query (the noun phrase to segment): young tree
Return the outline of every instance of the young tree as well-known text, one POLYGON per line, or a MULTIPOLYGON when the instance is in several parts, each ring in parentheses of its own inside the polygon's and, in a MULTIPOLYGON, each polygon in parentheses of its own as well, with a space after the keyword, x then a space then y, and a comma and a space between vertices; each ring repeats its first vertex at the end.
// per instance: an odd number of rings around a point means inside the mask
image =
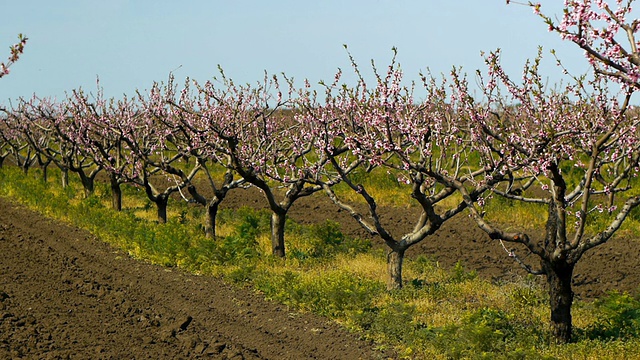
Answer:
POLYGON ((5 115, 0 118, 0 139, 2 142, 2 147, 5 151, 2 158, 2 162, 10 154, 14 160, 16 165, 23 170, 26 175, 31 166, 36 163, 36 154, 30 146, 28 140, 23 136, 20 117, 17 113, 1 107, 0 111, 5 115))
MULTIPOLYGON (((147 106, 149 102, 140 92, 137 99, 140 104, 140 111, 129 111, 125 113, 125 117, 119 120, 118 130, 126 145, 125 162, 129 164, 122 175, 131 182, 144 188, 148 198, 156 204, 159 223, 167 223, 167 206, 170 196, 179 191, 184 199, 182 190, 190 183, 200 169, 199 163, 194 165, 187 171, 183 171, 179 165, 185 157, 185 150, 173 142, 173 129, 169 128, 159 119, 155 110, 147 106), (165 175, 163 179, 160 175, 165 175)), ((155 96, 151 92, 150 97, 155 96)))
MULTIPOLYGON (((319 175, 318 169, 326 163, 326 157, 314 155, 311 143, 304 141, 305 133, 304 122, 297 122, 293 83, 285 77, 289 88, 285 98, 280 88, 278 77, 265 77, 264 82, 254 86, 249 85, 238 86, 221 71, 221 86, 217 86, 212 82, 208 82, 203 85, 196 84, 198 91, 197 100, 190 106, 173 104, 179 109, 187 113, 184 117, 199 118, 200 128, 193 128, 195 134, 202 134, 202 130, 215 132, 215 139, 209 139, 210 153, 214 155, 218 162, 239 175, 246 182, 260 189, 265 196, 272 213, 271 220, 271 229, 272 251, 275 256, 285 257, 285 222, 287 213, 296 200, 322 190, 322 186, 315 184, 319 175)), ((334 179, 325 181, 331 185, 340 180, 334 179)))
POLYGON ((509 254, 532 273, 546 276, 550 298, 552 334, 558 343, 570 342, 572 334, 572 322, 571 311, 573 295, 571 282, 575 266, 585 252, 610 240, 632 210, 640 204, 640 198, 633 190, 638 170, 640 155, 637 127, 640 121, 636 115, 629 112, 630 91, 622 92, 621 100, 608 94, 609 86, 604 76, 597 76, 593 79, 575 78, 573 82, 557 90, 547 90, 538 71, 539 58, 526 66, 521 84, 515 83, 505 73, 499 62, 499 51, 487 55, 488 75, 483 89, 486 103, 474 101, 464 79, 456 76, 459 99, 466 108, 473 127, 475 150, 480 154, 484 168, 539 184, 536 192, 523 192, 510 187, 492 187, 493 193, 511 200, 532 203, 545 207, 548 214, 544 238, 537 238, 526 231, 507 231, 507 227, 487 219, 478 203, 473 200, 464 185, 448 177, 437 178, 445 185, 454 187, 462 193, 473 219, 492 239, 521 244, 539 259, 539 267, 522 262, 513 249, 509 254), (500 88, 506 89, 507 95, 503 97, 500 93, 500 88))
POLYGON ((178 98, 174 84, 172 75, 164 88, 159 84, 154 84, 147 103, 143 106, 159 121, 171 131, 170 141, 188 163, 194 158, 196 168, 206 176, 206 180, 197 183, 175 169, 170 172, 179 176, 186 182, 186 189, 196 203, 203 206, 207 211, 205 226, 205 233, 207 237, 216 239, 216 220, 220 205, 230 190, 240 187, 245 183, 244 179, 235 179, 230 157, 220 152, 220 148, 224 142, 211 127, 208 119, 196 113, 194 109, 201 109, 210 106, 200 103, 192 97, 188 78, 178 98), (217 165, 223 166, 226 170, 221 181, 215 180, 212 167, 217 165), (207 184, 210 191, 201 191, 207 184))
POLYGON ((128 181, 122 174, 129 165, 123 153, 124 148, 124 138, 117 129, 119 123, 130 117, 130 112, 135 111, 136 107, 135 103, 126 97, 117 102, 113 99, 104 99, 102 89, 98 87, 98 91, 93 100, 90 94, 86 94, 82 89, 74 90, 67 101, 67 107, 74 117, 77 130, 69 134, 73 142, 79 144, 82 151, 97 164, 106 170, 108 174, 112 198, 112 208, 117 211, 122 211, 122 194, 121 185, 128 181))
POLYGON ((22 118, 20 125, 24 136, 36 153, 60 168, 62 172, 63 186, 67 186, 67 171, 75 172, 79 176, 85 192, 85 197, 92 195, 95 187, 95 178, 102 169, 101 165, 95 163, 91 157, 87 155, 81 142, 77 141, 77 134, 83 129, 79 127, 81 123, 68 108, 66 103, 57 103, 50 99, 40 99, 35 96, 28 101, 22 100, 19 108, 15 110, 22 118))
MULTIPOLYGON (((433 235, 448 220, 465 209, 466 204, 459 198, 455 198, 456 188, 452 186, 440 186, 428 172, 450 176, 464 185, 483 174, 483 170, 468 171, 470 139, 467 126, 459 118, 456 110, 448 99, 446 82, 440 83, 432 76, 423 76, 422 80, 427 96, 421 103, 414 100, 413 89, 401 86, 402 72, 394 56, 386 74, 380 75, 374 65, 376 83, 371 87, 360 74, 358 67, 352 59, 352 63, 359 78, 358 84, 354 88, 339 84, 341 73, 337 75, 334 83, 326 86, 326 103, 318 109, 318 114, 310 117, 309 122, 315 124, 318 134, 316 147, 323 150, 335 170, 352 190, 360 195, 366 205, 367 217, 358 207, 343 200, 328 186, 324 189, 334 203, 348 212, 370 234, 380 236, 389 249, 387 263, 389 275, 387 289, 402 288, 402 265, 406 250, 433 235), (378 166, 395 175, 422 210, 413 228, 401 235, 389 233, 381 219, 381 211, 376 200, 364 186, 356 181, 355 174, 346 171, 361 163, 366 172, 378 166), (346 146, 349 150, 348 156, 343 156, 339 146, 346 146)), ((470 191, 474 200, 487 189, 486 183, 470 191)))
POLYGON ((148 199, 156 205, 158 222, 163 223, 167 222, 167 207, 170 196, 184 188, 200 168, 196 166, 186 173, 179 167, 175 166, 183 157, 180 148, 171 143, 171 131, 159 120, 148 106, 149 102, 140 92, 134 100, 125 96, 122 100, 104 99, 100 87, 93 100, 81 90, 74 91, 69 107, 74 115, 73 141, 81 146, 89 157, 109 172, 113 197, 113 206, 119 209, 121 200, 120 184, 127 182, 144 189, 148 199))
MULTIPOLYGON (((21 136, 26 140, 29 145, 29 149, 35 150, 34 155, 35 161, 40 167, 42 171, 42 178, 45 183, 48 178, 48 167, 53 160, 49 158, 42 152, 47 148, 51 146, 60 148, 60 144, 56 144, 55 136, 54 132, 49 129, 47 120, 33 114, 29 115, 27 108, 26 102, 21 98, 18 110, 14 110, 16 118, 19 119, 17 123, 21 132, 21 136)), ((53 106, 50 102, 47 107, 53 106)), ((36 101, 35 97, 32 101, 36 101)))
MULTIPOLYGON (((560 244, 573 251, 568 252, 559 247, 559 255, 569 257, 576 261, 588 249, 606 242, 620 226, 630 211, 637 206, 638 199, 631 195, 630 190, 635 187, 631 179, 635 174, 634 164, 637 160, 637 135, 635 125, 635 115, 629 111, 629 102, 632 94, 640 88, 640 56, 636 35, 640 27, 640 19, 630 20, 634 0, 615 0, 615 6, 604 0, 568 0, 564 2, 563 16, 557 20, 542 12, 542 4, 530 2, 526 5, 533 7, 535 13, 547 23, 549 31, 559 34, 562 39, 572 42, 584 51, 585 56, 599 79, 594 92, 597 99, 593 107, 600 107, 600 114, 591 112, 598 131, 588 133, 592 138, 582 146, 580 153, 588 160, 574 159, 585 174, 581 177, 585 185, 565 194, 561 192, 564 176, 554 165, 543 169, 553 181, 553 185, 559 184, 559 190, 549 186, 556 194, 548 202, 550 207, 547 234, 559 232, 553 239, 559 239, 560 244), (611 214, 608 226, 597 229, 594 236, 585 238, 584 233, 588 220, 588 210, 595 198, 589 194, 603 192, 609 199, 607 203, 597 205, 596 210, 605 209, 611 214), (565 216, 571 212, 562 210, 566 205, 562 201, 562 196, 576 203, 580 199, 581 208, 573 214, 579 217, 573 239, 569 241, 563 236, 565 216), (603 78, 621 84, 622 102, 606 92, 613 88, 612 84, 602 86, 603 78), (554 227, 553 221, 556 217, 561 225, 554 227), (600 184, 601 191, 594 187, 600 184), (599 123, 604 118, 604 124, 599 123)), ((571 339, 570 288, 564 291, 564 296, 552 297, 552 323, 556 339, 562 343, 571 339)), ((570 267, 563 272, 568 275, 574 268, 570 267)))

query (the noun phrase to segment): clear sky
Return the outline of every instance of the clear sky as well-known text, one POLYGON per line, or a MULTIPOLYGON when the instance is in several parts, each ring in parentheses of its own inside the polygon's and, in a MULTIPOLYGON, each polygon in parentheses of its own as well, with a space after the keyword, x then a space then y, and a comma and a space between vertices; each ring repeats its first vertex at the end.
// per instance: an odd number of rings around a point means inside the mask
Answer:
MULTIPOLYGON (((342 44, 347 44, 352 54, 363 67, 373 58, 382 69, 389 63, 392 46, 398 47, 398 59, 404 70, 406 79, 417 80, 419 71, 429 68, 433 73, 448 73, 452 66, 462 66, 468 74, 484 66, 479 52, 503 48, 503 62, 510 73, 518 77, 526 59, 536 55, 538 45, 544 46, 547 55, 544 70, 552 82, 557 82, 559 73, 548 50, 555 48, 572 72, 581 73, 589 69, 581 53, 573 44, 561 41, 527 6, 507 5, 504 0, 323 0, 209 0, 174 1, 162 0, 17 0, 3 2, 0 28, 0 61, 7 61, 9 46, 16 42, 18 33, 24 33, 29 39, 23 57, 12 67, 10 75, 0 79, 0 104, 22 96, 64 97, 65 92, 80 87, 93 92, 98 75, 107 97, 119 97, 124 93, 132 95, 136 89, 145 90, 155 81, 165 81, 172 70, 179 81, 188 76, 203 82, 217 75, 217 64, 221 65, 229 77, 240 83, 260 81, 265 70, 270 73, 284 72, 298 80, 307 78, 313 82, 332 79, 338 67, 349 70, 349 60, 342 44)), ((543 11, 548 14, 560 14, 560 0, 542 0, 543 11)))

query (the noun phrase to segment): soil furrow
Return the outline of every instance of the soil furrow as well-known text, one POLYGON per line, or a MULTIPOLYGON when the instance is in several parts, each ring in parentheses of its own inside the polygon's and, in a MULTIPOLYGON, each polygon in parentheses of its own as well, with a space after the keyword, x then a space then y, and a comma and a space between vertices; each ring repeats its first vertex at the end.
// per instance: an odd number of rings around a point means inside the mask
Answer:
POLYGON ((367 359, 379 357, 373 350, 373 344, 363 341, 323 318, 291 311, 280 305, 265 301, 251 290, 232 287, 215 278, 188 274, 176 269, 168 269, 134 260, 85 232, 45 218, 5 199, 0 199, 0 251, 2 258, 0 265, 0 358, 103 359, 135 358, 140 359, 206 358, 269 359, 367 359))

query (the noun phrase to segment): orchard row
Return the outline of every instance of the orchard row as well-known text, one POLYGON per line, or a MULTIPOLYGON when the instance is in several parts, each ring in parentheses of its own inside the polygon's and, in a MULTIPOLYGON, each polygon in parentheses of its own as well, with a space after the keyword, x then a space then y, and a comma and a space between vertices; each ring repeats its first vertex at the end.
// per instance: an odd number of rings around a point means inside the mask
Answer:
MULTIPOLYGON (((405 250, 435 233, 447 220, 464 211, 495 241, 519 243, 540 260, 539 264, 524 263, 513 250, 508 254, 532 273, 545 275, 549 284, 552 328, 557 341, 565 342, 571 339, 571 281, 575 265, 586 251, 609 240, 640 201, 637 179, 640 155, 637 111, 630 106, 633 93, 640 87, 640 57, 634 37, 640 22, 627 22, 632 0, 613 9, 603 1, 567 1, 563 19, 558 23, 541 14, 551 30, 584 49, 594 73, 570 79, 566 85, 549 89, 538 70, 542 55, 525 65, 522 78, 515 81, 502 70, 499 50, 485 55, 486 71, 477 72, 478 88, 471 88, 459 68, 440 78, 422 73, 417 84, 405 85, 401 68, 394 58, 383 72, 374 66, 375 79, 367 82, 353 58, 352 63, 357 81, 347 84, 340 70, 331 82, 297 84, 285 75, 267 76, 258 84, 236 85, 221 69, 219 78, 204 83, 188 80, 179 87, 171 77, 166 84, 156 83, 148 91, 116 99, 105 99, 100 90, 93 95, 77 89, 62 101, 32 97, 4 110, 0 125, 0 160, 10 156, 26 171, 37 162, 44 168, 51 164, 80 176, 87 195, 91 194, 95 177, 102 170, 110 175, 114 209, 121 209, 121 184, 128 183, 141 187, 157 208, 159 221, 165 221, 168 198, 175 192, 207 208, 206 234, 214 238, 217 209, 229 191, 242 186, 255 186, 263 192, 272 214, 272 247, 274 255, 285 257, 284 227, 286 214, 296 200, 320 191, 388 246, 389 289, 402 287, 402 262, 405 250), (358 178, 376 168, 382 168, 398 177, 422 211, 413 228, 402 234, 390 234, 380 221, 376 200, 358 178), (484 201, 495 196, 541 205, 549 211, 544 238, 534 238, 523 231, 512 231, 485 219, 484 201), (342 182, 360 196, 366 205, 366 214, 336 194, 333 186, 342 182), (594 232, 594 216, 607 219, 594 232), (223 178, 213 176, 213 167, 227 171, 223 178), (619 32, 630 42, 626 48, 619 41, 619 32), (204 174, 205 181, 194 181, 197 174, 204 174), (610 91, 619 84, 622 92, 610 91)), ((538 14, 541 6, 531 4, 538 14)))

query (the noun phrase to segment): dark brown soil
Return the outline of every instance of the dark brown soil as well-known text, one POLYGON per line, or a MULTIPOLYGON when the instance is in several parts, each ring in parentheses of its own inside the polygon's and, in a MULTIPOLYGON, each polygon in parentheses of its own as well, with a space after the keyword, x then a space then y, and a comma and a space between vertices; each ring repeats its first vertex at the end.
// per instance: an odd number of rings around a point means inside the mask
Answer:
MULTIPOLYGON (((215 278, 193 275, 136 261, 85 232, 45 218, 5 199, 0 199, 0 359, 24 358, 33 359, 166 359, 193 358, 236 359, 369 359, 394 357, 374 350, 374 344, 359 339, 328 320, 308 314, 302 314, 265 300, 255 292, 230 286, 215 278)), ((526 275, 497 243, 493 242, 465 216, 461 215, 449 222, 435 235, 411 249, 408 256, 426 255, 444 267, 450 267, 460 260, 468 270, 477 270, 481 276, 498 281, 507 281, 526 275)), ((575 273, 575 292, 579 298, 592 299, 612 290, 637 292, 639 283, 640 241, 633 239, 616 239, 588 253, 580 262, 575 273)), ((368 236, 348 214, 339 210, 323 196, 302 199, 294 205, 289 216, 300 223, 315 223, 330 219, 339 222, 348 236, 368 236)), ((416 209, 382 209, 384 222, 393 234, 400 235, 411 228, 416 217, 416 209)), ((264 208, 265 202, 259 190, 233 190, 222 206, 236 208, 242 206, 264 208)), ((373 243, 383 246, 378 238, 373 243)))
POLYGON ((215 278, 187 274, 183 272, 151 265, 132 259, 85 232, 45 218, 5 199, 0 198, 0 350, 0 359, 193 359, 202 358, 225 359, 373 359, 387 357, 373 350, 374 344, 361 340, 325 319, 309 314, 301 314, 265 300, 249 290, 232 287, 215 278))

